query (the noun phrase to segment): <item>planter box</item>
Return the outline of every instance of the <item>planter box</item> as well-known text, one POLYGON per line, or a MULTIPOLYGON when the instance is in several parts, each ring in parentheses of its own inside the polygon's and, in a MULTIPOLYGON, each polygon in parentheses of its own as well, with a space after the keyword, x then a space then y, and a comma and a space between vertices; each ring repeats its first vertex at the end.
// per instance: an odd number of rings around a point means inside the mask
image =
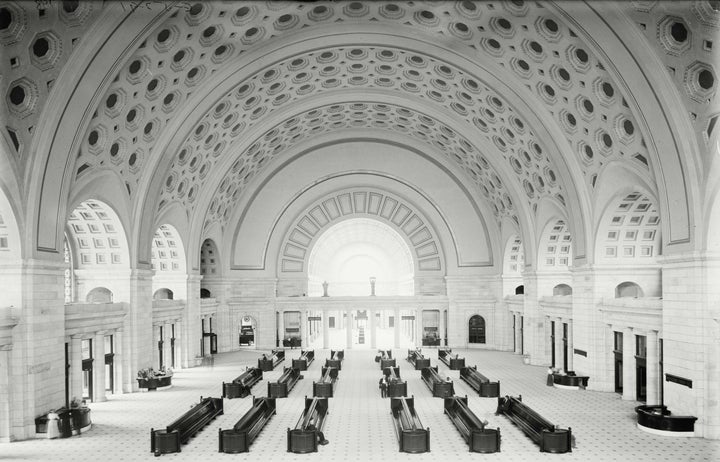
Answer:
POLYGON ((56 411, 58 419, 48 420, 48 413, 35 419, 36 431, 36 437, 41 438, 65 438, 82 433, 90 429, 92 425, 90 408, 75 408, 69 409, 63 408, 56 411))
POLYGON ((138 385, 140 389, 146 389, 149 391, 154 391, 158 389, 158 388, 162 389, 171 387, 172 383, 172 376, 157 376, 153 378, 147 379, 136 378, 138 385))

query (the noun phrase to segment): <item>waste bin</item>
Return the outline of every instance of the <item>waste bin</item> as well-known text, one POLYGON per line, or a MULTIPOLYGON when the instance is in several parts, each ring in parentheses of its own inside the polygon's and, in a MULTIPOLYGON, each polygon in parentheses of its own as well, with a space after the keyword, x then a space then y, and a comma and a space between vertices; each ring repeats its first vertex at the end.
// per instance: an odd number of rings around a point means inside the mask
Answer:
POLYGON ((72 422, 72 414, 68 411, 59 413, 59 429, 60 437, 63 438, 71 437, 73 433, 72 432, 73 427, 72 422))

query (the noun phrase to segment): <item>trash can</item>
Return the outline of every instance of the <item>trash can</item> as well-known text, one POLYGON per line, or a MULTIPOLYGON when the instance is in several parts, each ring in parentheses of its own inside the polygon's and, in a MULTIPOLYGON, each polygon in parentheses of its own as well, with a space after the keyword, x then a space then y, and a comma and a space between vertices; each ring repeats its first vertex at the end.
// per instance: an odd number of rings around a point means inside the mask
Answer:
POLYGON ((72 416, 70 411, 66 411, 59 414, 59 433, 61 438, 67 438, 72 436, 72 431, 73 427, 72 422, 72 416))

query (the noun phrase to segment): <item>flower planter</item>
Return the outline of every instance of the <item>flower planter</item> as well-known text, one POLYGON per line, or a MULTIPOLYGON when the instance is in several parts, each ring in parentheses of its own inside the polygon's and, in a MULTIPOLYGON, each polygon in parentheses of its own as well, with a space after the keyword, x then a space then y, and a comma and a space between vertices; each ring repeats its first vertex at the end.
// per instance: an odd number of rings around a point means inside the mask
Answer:
POLYGON ((90 408, 83 407, 79 408, 62 408, 56 411, 57 419, 49 419, 47 414, 41 416, 35 419, 36 431, 36 437, 53 439, 56 438, 65 438, 82 433, 90 429, 92 425, 90 408))
POLYGON ((157 376, 153 378, 137 378, 138 385, 141 390, 146 389, 149 391, 154 391, 158 389, 163 389, 171 387, 172 383, 172 376, 157 376))

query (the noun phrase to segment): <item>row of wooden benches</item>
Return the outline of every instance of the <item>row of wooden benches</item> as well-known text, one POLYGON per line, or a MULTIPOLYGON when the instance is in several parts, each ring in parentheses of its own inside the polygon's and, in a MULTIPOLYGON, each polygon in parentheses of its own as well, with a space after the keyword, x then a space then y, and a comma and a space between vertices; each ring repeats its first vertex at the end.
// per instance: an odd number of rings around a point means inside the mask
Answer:
MULTIPOLYGON (((460 370, 460 377, 483 397, 498 397, 497 415, 502 414, 521 429, 539 446, 542 452, 563 453, 571 451, 572 445, 572 429, 561 429, 548 421, 523 403, 521 397, 500 396, 499 382, 491 382, 475 368, 464 367, 464 358, 453 357, 449 349, 438 350, 438 358, 451 369, 460 370)), ((454 395, 453 384, 449 377, 445 380, 440 377, 437 367, 431 367, 429 359, 424 357, 420 349, 408 351, 408 361, 421 371, 421 377, 435 397, 445 398, 445 411, 469 445, 471 451, 482 452, 494 452, 500 450, 500 431, 488 431, 467 406, 467 397, 463 398, 454 395)), ((423 452, 429 449, 429 436, 422 436, 417 424, 419 420, 412 410, 412 403, 403 402, 402 406, 391 403, 396 420, 396 429, 401 451, 412 452, 423 452)))
MULTIPOLYGON (((235 398, 248 396, 253 385, 262 380, 263 367, 269 364, 273 367, 284 360, 284 351, 274 349, 270 358, 265 355, 258 360, 259 367, 249 368, 230 383, 223 382, 223 397, 219 398, 201 398, 199 403, 194 406, 164 429, 151 429, 151 451, 157 455, 181 451, 181 446, 216 417, 223 414, 223 398, 235 398)), ((314 351, 303 351, 299 360, 293 360, 293 368, 286 368, 278 381, 268 383, 268 398, 253 398, 253 406, 235 425, 232 429, 219 430, 219 451, 229 453, 247 452, 252 442, 267 422, 276 412, 275 398, 286 397, 297 381, 302 378, 299 370, 307 370, 307 366, 314 360, 314 351)), ((332 365, 321 368, 321 379, 313 384, 315 398, 306 399, 306 406, 296 428, 288 431, 288 451, 303 453, 317 450, 317 444, 323 440, 316 437, 321 431, 327 411, 327 398, 332 397, 344 355, 343 351, 332 351, 327 363, 332 365), (309 434, 315 435, 314 443, 309 443, 309 434)))

